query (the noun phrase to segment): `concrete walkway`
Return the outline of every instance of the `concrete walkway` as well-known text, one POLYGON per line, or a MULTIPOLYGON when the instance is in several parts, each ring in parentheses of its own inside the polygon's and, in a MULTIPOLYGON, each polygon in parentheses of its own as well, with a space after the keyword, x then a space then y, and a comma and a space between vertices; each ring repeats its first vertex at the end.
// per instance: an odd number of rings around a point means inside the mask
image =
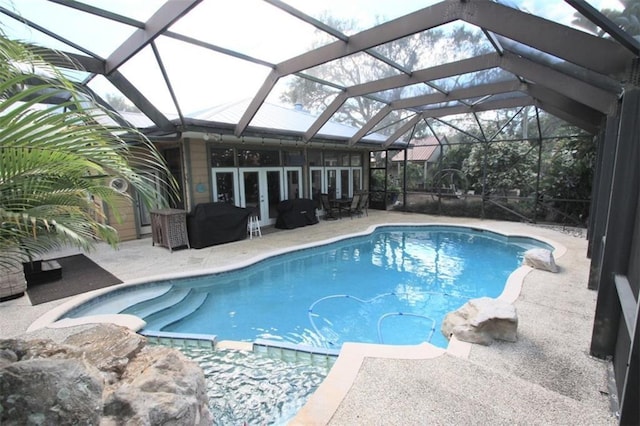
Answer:
MULTIPOLYGON (((529 235, 556 242, 568 250, 555 260, 562 270, 557 274, 533 270, 525 274, 521 293, 514 303, 519 315, 518 343, 495 343, 488 347, 464 344, 452 346, 449 352, 434 350, 428 344, 410 348, 392 348, 375 345, 346 345, 329 377, 292 422, 294 424, 371 425, 466 424, 523 424, 612 425, 618 423, 610 410, 608 379, 608 364, 588 356, 596 293, 587 289, 589 262, 586 256, 587 240, 563 232, 519 223, 485 221, 388 212, 371 211, 368 217, 321 222, 317 225, 292 230, 268 232, 262 237, 196 250, 176 250, 172 253, 162 247, 153 247, 149 238, 125 243, 116 251, 100 244, 89 257, 126 283, 175 275, 203 273, 238 264, 245 264, 290 247, 295 247, 368 230, 373 225, 383 223, 446 223, 482 227, 509 234, 529 235)), ((60 300, 32 307, 27 296, 0 304, 0 338, 22 336, 35 320, 68 300, 60 300)), ((73 250, 58 255, 74 254, 73 250)))

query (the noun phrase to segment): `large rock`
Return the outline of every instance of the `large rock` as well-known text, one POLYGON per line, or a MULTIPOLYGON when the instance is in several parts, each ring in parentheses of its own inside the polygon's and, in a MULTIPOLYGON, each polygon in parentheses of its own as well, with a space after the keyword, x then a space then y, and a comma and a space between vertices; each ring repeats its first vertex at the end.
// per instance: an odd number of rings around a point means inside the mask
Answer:
POLYGON ((133 425, 162 424, 191 425, 211 425, 211 415, 206 407, 207 397, 204 376, 199 366, 177 351, 161 347, 146 347, 129 365, 119 384, 107 390, 104 407, 105 418, 102 425, 119 425, 124 424, 133 425))
POLYGON ((518 322, 516 310, 511 304, 487 297, 470 300, 458 310, 448 313, 444 318, 441 330, 445 337, 449 340, 453 335, 459 340, 467 342, 489 345, 495 340, 501 340, 515 342, 517 338, 517 326, 518 322))
POLYGON ((98 373, 79 359, 32 359, 11 363, 0 369, 0 425, 68 425, 72 424, 97 425, 101 416, 103 407, 102 399, 103 387, 102 379, 98 373))
POLYGON ((112 383, 120 378, 129 363, 146 345, 146 338, 130 331, 126 328, 107 325, 106 327, 94 327, 81 331, 66 338, 63 343, 77 348, 82 351, 88 362, 97 367, 103 374, 107 383, 112 383))
POLYGON ((546 249, 536 248, 538 249, 531 249, 525 252, 523 262, 524 265, 529 266, 533 268, 551 272, 558 272, 558 268, 555 262, 554 257, 551 251, 546 249))
POLYGON ((60 343, 44 339, 25 340, 19 339, 0 340, 0 425, 44 424, 133 425, 207 425, 213 422, 208 406, 204 376, 199 366, 175 349, 147 346, 145 338, 125 328, 109 324, 100 324, 69 335, 60 343))

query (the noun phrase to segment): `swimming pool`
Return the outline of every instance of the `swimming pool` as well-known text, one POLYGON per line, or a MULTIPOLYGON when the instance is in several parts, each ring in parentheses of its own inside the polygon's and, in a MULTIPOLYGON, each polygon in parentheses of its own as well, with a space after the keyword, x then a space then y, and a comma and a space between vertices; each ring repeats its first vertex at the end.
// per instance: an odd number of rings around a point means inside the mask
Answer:
POLYGON ((523 252, 534 247, 552 248, 546 243, 525 237, 507 237, 493 232, 455 226, 383 226, 372 233, 275 256, 243 268, 211 275, 163 281, 121 289, 101 296, 68 312, 67 317, 109 313, 129 313, 142 317, 147 323, 143 331, 207 334, 215 335, 221 340, 255 341, 266 340, 270 342, 339 350, 343 342, 350 341, 399 345, 427 342, 445 348, 448 342, 440 332, 440 324, 445 314, 459 307, 471 298, 483 296, 497 297, 502 293, 507 278, 521 263, 523 252))

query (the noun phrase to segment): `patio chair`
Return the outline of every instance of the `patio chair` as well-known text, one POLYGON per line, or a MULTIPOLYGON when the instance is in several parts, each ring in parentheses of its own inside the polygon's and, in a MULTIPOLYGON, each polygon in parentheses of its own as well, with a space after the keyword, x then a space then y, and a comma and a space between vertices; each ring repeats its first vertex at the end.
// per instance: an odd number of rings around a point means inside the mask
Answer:
POLYGON ((358 209, 359 209, 361 197, 360 194, 355 194, 352 199, 351 202, 345 211, 349 214, 350 218, 353 218, 354 213, 355 214, 359 216, 361 214, 358 209))
POLYGON ((360 199, 359 204, 357 208, 357 212, 360 216, 364 214, 368 217, 369 194, 369 193, 365 192, 360 195, 360 199))
POLYGON ((332 206, 329 199, 329 194, 323 193, 321 196, 321 201, 322 207, 325 213, 323 218, 326 220, 333 220, 338 219, 338 209, 332 206))

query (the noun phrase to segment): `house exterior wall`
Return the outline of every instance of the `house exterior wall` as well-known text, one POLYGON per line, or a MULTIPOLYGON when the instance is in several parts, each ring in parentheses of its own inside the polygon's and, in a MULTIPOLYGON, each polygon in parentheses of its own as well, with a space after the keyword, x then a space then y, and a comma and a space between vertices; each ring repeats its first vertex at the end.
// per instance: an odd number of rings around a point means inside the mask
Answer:
POLYGON ((114 209, 104 208, 106 217, 106 223, 116 229, 118 233, 120 241, 130 241, 138 238, 137 222, 133 200, 124 196, 117 198, 115 209, 117 209, 118 215, 116 215, 114 209))
POLYGON ((212 197, 210 168, 208 158, 208 149, 207 144, 203 139, 191 138, 185 141, 185 157, 187 173, 185 185, 186 191, 190 194, 189 201, 185 206, 187 210, 192 210, 196 204, 210 202, 212 197))
MULTIPOLYGON (((183 199, 184 210, 190 211, 198 204, 213 201, 212 172, 210 157, 210 147, 234 147, 239 150, 259 150, 263 149, 280 150, 287 150, 287 146, 246 144, 207 140, 197 137, 188 137, 171 144, 172 149, 178 146, 181 150, 183 199)), ((130 200, 123 196, 118 202, 116 207, 121 217, 120 223, 116 218, 115 210, 105 210, 106 222, 117 230, 121 241, 127 241, 142 238, 137 209, 135 202, 135 191, 129 187, 130 200)), ((362 156, 360 164, 363 190, 367 190, 369 185, 369 152, 356 150, 339 150, 327 148, 326 151, 332 153, 332 159, 338 152, 338 158, 356 153, 362 156)), ((305 163, 301 166, 302 174, 299 196, 305 198, 310 198, 310 168, 307 153, 311 150, 317 152, 318 148, 297 147, 305 155, 305 163)), ((169 145, 156 145, 160 151, 169 145)))

